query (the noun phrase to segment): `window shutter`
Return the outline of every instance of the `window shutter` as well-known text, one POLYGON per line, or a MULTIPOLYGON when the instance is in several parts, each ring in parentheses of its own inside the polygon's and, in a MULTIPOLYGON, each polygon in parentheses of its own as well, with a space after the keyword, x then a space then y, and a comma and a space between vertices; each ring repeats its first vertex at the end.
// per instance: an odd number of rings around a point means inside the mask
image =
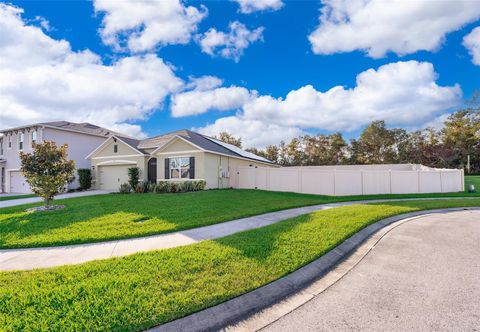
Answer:
POLYGON ((165 172, 164 170, 165 177, 163 178, 168 179, 170 178, 170 170, 169 168, 170 160, 169 158, 165 158, 165 172))
POLYGON ((195 157, 190 157, 190 179, 195 179, 195 157))

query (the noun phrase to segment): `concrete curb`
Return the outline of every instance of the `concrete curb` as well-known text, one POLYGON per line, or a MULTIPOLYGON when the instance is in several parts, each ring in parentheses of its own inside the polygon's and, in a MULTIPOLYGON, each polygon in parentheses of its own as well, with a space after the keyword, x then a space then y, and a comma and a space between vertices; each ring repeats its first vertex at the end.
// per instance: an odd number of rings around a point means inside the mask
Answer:
POLYGON ((248 317, 259 311, 268 307, 302 290, 326 274, 347 257, 370 237, 383 228, 397 222, 408 219, 430 214, 443 213, 466 210, 480 210, 480 207, 462 207, 420 211, 407 213, 386 218, 368 226, 352 236, 331 251, 316 260, 284 277, 252 291, 217 305, 190 315, 148 330, 156 332, 173 331, 209 331, 218 330, 248 317))

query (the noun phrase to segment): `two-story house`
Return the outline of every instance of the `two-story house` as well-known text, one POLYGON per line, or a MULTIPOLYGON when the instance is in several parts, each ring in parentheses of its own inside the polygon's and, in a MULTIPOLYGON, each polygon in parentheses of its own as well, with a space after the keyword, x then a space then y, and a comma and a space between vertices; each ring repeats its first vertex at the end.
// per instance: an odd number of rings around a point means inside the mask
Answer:
MULTIPOLYGON (((55 142, 59 146, 64 144, 68 144, 68 155, 69 159, 74 160, 77 168, 90 168, 90 161, 85 158, 89 153, 111 136, 117 133, 101 127, 88 123, 75 123, 64 121, 40 123, 9 129, 0 130, 0 192, 7 193, 27 193, 31 192, 29 187, 21 173, 20 168, 21 165, 19 155, 19 151, 23 151, 28 152, 32 151, 32 144, 35 142, 39 143, 46 140, 55 142)), ((76 179, 69 187, 74 188, 78 187, 78 182, 76 179)))

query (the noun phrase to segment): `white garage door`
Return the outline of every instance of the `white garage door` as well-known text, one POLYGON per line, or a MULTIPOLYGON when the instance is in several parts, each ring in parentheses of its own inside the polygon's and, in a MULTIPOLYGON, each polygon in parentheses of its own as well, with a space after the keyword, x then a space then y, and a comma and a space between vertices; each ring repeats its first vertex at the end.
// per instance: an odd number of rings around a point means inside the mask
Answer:
POLYGON ((20 171, 10 171, 10 193, 31 193, 30 187, 29 187, 28 183, 26 183, 25 179, 22 175, 20 171))
POLYGON ((118 191, 121 184, 128 182, 128 169, 132 165, 117 165, 113 166, 99 166, 100 180, 100 189, 114 191, 118 191))

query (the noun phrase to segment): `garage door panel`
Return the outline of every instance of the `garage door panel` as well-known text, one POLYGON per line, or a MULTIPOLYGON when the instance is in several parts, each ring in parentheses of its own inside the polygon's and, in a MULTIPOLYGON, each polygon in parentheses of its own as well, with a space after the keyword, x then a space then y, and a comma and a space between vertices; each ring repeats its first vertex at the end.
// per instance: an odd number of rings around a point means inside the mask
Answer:
POLYGON ((31 191, 30 187, 23 176, 20 171, 10 171, 10 193, 31 193, 31 191))
POLYGON ((128 182, 128 168, 132 166, 122 165, 114 165, 110 166, 100 166, 99 170, 100 174, 100 189, 107 190, 118 191, 121 184, 128 182))

